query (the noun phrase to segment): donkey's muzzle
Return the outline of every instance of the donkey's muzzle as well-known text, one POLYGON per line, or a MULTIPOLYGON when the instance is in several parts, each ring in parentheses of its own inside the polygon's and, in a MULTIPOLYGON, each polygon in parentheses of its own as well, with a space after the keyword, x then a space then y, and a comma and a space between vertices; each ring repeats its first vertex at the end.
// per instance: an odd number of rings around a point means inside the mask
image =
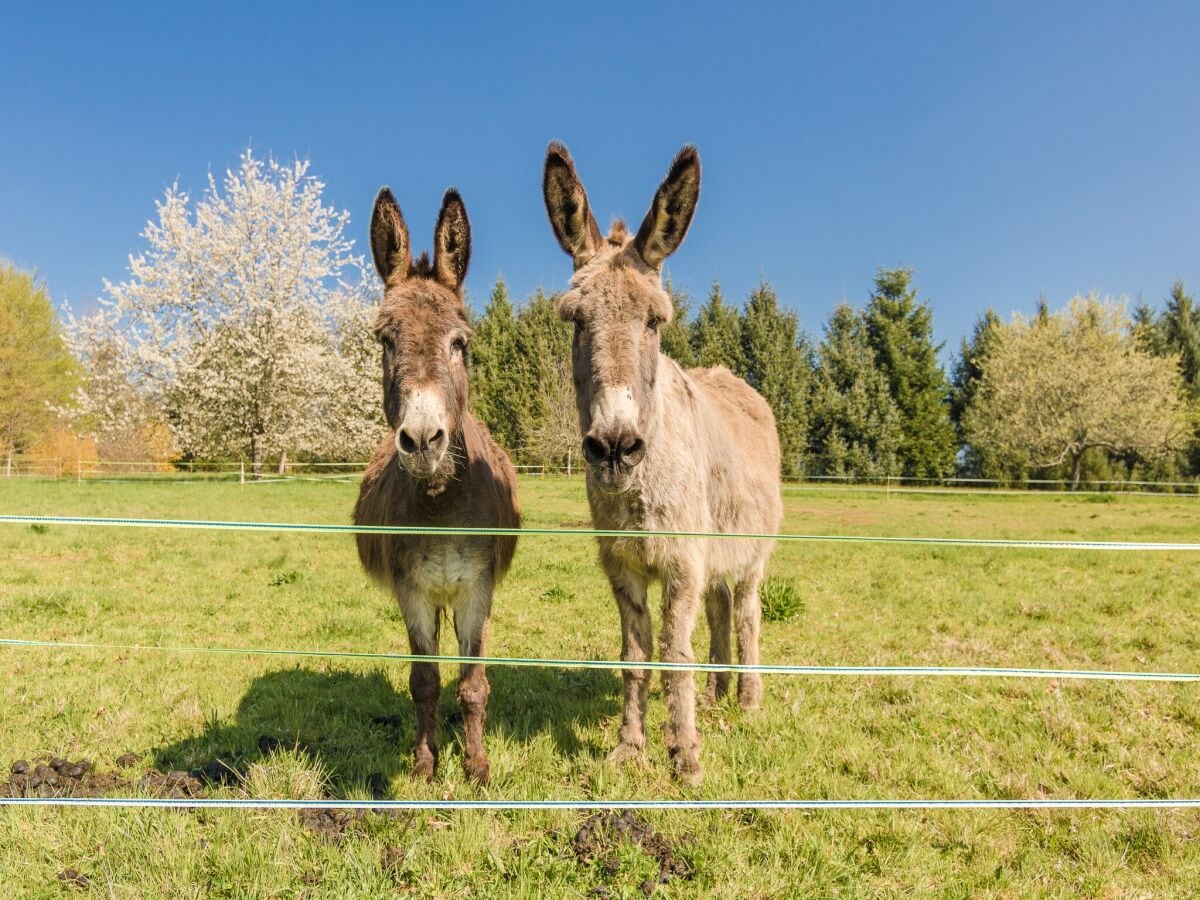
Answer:
POLYGON ((646 445, 640 435, 631 431, 624 431, 608 434, 592 431, 584 438, 582 448, 583 455, 590 465, 618 470, 630 470, 638 465, 646 454, 646 445))

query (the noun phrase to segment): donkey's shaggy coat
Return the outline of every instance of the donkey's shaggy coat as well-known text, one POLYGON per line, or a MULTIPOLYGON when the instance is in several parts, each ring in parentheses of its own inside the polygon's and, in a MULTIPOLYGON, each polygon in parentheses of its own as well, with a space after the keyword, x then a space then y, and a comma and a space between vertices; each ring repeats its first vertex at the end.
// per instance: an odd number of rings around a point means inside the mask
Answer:
MULTIPOLYGON (((353 520, 360 525, 520 527, 514 469, 487 429, 468 412, 466 354, 471 332, 461 295, 470 252, 470 228, 461 199, 453 189, 446 193, 436 227, 434 257, 412 260, 407 227, 392 194, 385 187, 377 197, 371 224, 372 254, 386 290, 374 329, 383 346, 384 408, 390 431, 377 450, 363 478, 353 520)), ((493 592, 509 566, 516 545, 516 537, 357 535, 362 566, 398 598, 413 654, 438 655, 441 610, 451 610, 461 656, 483 656, 493 592)), ((464 717, 466 774, 486 783, 490 765, 481 743, 489 688, 483 665, 467 664, 461 668, 457 697, 464 717)), ((418 715, 413 774, 432 778, 437 762, 436 729, 440 679, 436 663, 413 663, 409 684, 418 715)))
MULTIPOLYGON (((660 265, 683 241, 699 198, 700 164, 695 148, 685 147, 676 158, 636 236, 631 239, 620 222, 603 239, 566 147, 552 142, 544 166, 544 196, 551 224, 563 249, 573 257, 576 272, 558 307, 563 318, 574 323, 573 370, 587 469, 587 493, 597 529, 777 533, 781 518, 779 443, 772 412, 763 398, 724 367, 684 370, 659 350, 659 327, 671 319, 672 305, 661 286, 660 265)), ((691 638, 702 597, 712 636, 710 662, 730 663, 731 604, 740 664, 757 664, 761 610, 757 590, 773 545, 768 542, 633 537, 599 539, 600 559, 616 596, 622 627, 622 659, 633 663, 651 659, 652 626, 646 591, 651 580, 661 579, 663 598, 660 656, 665 661, 692 661, 691 638)), ((703 778, 695 722, 695 687, 691 672, 663 672, 668 711, 667 745, 681 779, 692 784, 703 778)), ((624 671, 624 717, 614 760, 640 755, 644 751, 648 671, 631 669, 624 671)), ((743 708, 755 708, 762 698, 759 675, 739 674, 738 695, 743 708)), ((709 674, 705 698, 713 701, 728 692, 729 674, 709 674)))

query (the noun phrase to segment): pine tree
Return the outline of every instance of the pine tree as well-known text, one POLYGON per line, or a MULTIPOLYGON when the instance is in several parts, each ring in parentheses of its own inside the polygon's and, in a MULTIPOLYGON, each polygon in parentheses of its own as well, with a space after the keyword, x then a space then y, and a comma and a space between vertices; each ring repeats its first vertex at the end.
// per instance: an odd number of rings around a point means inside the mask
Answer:
POLYGON ((811 395, 808 470, 813 474, 875 478, 899 474, 898 448, 900 439, 900 415, 891 396, 887 380, 877 367, 860 314, 847 304, 840 304, 833 312, 825 328, 825 336, 818 348, 811 395))
POLYGON ((782 451, 782 470, 785 475, 797 474, 802 469, 807 422, 807 396, 811 367, 810 355, 801 336, 796 313, 780 309, 774 289, 764 281, 749 294, 743 319, 742 347, 746 364, 746 379, 767 401, 774 413, 782 451))
POLYGON ((701 308, 691 327, 692 341, 697 365, 703 367, 724 365, 737 375, 744 377, 746 373, 746 362, 742 339, 742 325, 737 308, 727 305, 724 301, 719 283, 714 280, 708 300, 701 308))
POLYGON ((556 386, 563 370, 570 372, 571 328, 558 317, 555 297, 546 295, 539 289, 521 308, 516 318, 514 374, 510 389, 517 422, 516 449, 519 458, 541 463, 539 445, 545 444, 534 437, 544 430, 544 423, 556 413, 550 400, 556 396, 556 386))
POLYGON ((866 333, 878 365, 888 380, 891 394, 901 414, 901 440, 898 452, 903 474, 910 477, 947 477, 953 473, 955 460, 955 435, 947 404, 948 386, 945 374, 937 361, 939 346, 932 342, 932 313, 927 303, 917 303, 916 292, 911 286, 911 269, 884 270, 880 269, 865 315, 866 333))
MULTIPOLYGON (((1186 291, 1183 281, 1175 281, 1165 307, 1149 336, 1150 352, 1163 356, 1177 355, 1187 395, 1193 408, 1193 417, 1200 420, 1196 411, 1200 408, 1200 308, 1186 291)), ((1200 425, 1198 425, 1189 446, 1177 459, 1178 470, 1193 476, 1200 474, 1200 425)), ((1135 335, 1139 335, 1139 329, 1135 324, 1135 335)))
POLYGON ((1004 323, 990 307, 976 320, 970 336, 962 339, 959 352, 952 365, 950 384, 950 416, 960 443, 964 445, 962 469, 965 474, 977 477, 999 478, 1020 481, 1028 474, 1021 467, 1006 466, 992 454, 966 444, 962 423, 964 415, 974 401, 986 363, 987 354, 999 339, 1004 323))
POLYGON ((689 323, 690 303, 686 291, 676 290, 668 277, 663 287, 671 301, 673 310, 672 321, 661 329, 660 343, 661 351, 673 359, 681 366, 687 369, 696 365, 695 353, 691 344, 689 323))
POLYGON ((516 352, 517 326, 515 312, 502 277, 498 277, 483 315, 476 322, 470 352, 471 378, 470 398, 473 412, 491 431, 493 436, 503 447, 511 449, 518 445, 519 415, 516 352))
POLYGON ((1170 297, 1159 321, 1159 332, 1168 354, 1178 354, 1180 358, 1180 370, 1193 400, 1200 400, 1200 308, 1186 291, 1182 281, 1177 281, 1173 284, 1170 297))

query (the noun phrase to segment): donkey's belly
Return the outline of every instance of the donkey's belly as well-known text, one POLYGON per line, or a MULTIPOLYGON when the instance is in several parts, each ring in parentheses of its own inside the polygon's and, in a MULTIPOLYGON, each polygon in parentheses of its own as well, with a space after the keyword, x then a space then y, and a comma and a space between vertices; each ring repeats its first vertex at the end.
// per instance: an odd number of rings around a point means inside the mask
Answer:
POLYGON ((407 579, 412 590, 437 605, 451 605, 480 586, 487 577, 491 563, 486 550, 476 545, 445 542, 427 542, 414 550, 410 557, 407 579))

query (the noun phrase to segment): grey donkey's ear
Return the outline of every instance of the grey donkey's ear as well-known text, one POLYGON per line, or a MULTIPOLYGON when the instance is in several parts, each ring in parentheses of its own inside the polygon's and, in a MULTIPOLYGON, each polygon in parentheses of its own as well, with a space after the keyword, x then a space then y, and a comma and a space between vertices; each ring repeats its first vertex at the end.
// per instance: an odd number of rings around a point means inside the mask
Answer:
POLYGON ((669 172, 657 191, 647 214, 635 238, 635 247, 647 264, 656 269, 681 245, 688 230, 699 199, 701 170, 698 152, 694 146, 688 144, 679 151, 672 163, 669 172))
POLYGON ((387 283, 393 272, 399 272, 399 279, 407 277, 411 264, 411 255, 409 233, 400 209, 389 188, 383 186, 376 197, 370 225, 370 243, 374 264, 382 280, 387 283))
POLYGON ((556 236, 564 251, 572 256, 576 269, 580 268, 594 255, 602 244, 602 234, 590 209, 586 192, 576 173, 569 151, 562 143, 550 142, 544 165, 543 192, 547 213, 556 236))
POLYGON ((470 226, 464 204, 457 190, 450 188, 444 195, 434 235, 434 272, 439 281, 455 292, 461 292, 469 264, 471 248, 471 237, 470 226))

